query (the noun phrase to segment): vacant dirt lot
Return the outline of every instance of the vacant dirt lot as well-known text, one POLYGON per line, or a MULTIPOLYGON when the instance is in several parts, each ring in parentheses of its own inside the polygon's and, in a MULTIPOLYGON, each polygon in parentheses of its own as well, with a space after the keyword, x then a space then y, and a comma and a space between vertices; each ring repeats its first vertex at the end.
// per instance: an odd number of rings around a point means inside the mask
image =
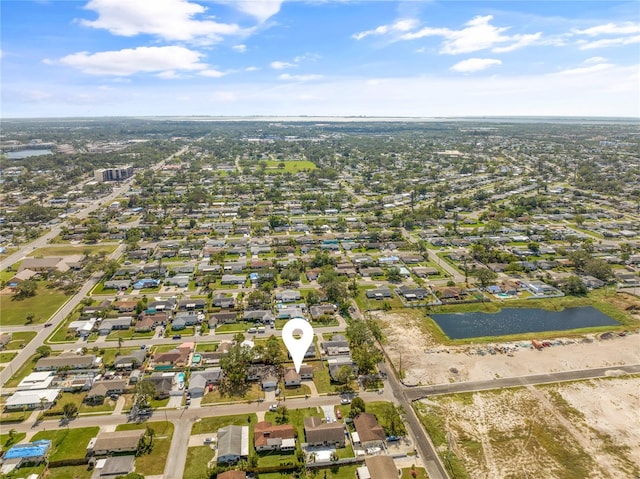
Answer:
POLYGON ((640 474, 640 382, 637 378, 610 378, 601 380, 436 397, 419 403, 418 408, 436 444, 445 455, 449 448, 452 465, 457 468, 456 477, 466 477, 493 479, 523 477, 540 477, 566 479, 632 478, 640 474))
POLYGON ((419 313, 414 311, 396 312, 377 312, 375 317, 380 320, 387 338, 386 350, 397 370, 401 368, 405 376, 405 384, 429 385, 465 381, 484 380, 502 377, 511 377, 550 372, 623 365, 640 363, 640 334, 635 333, 622 337, 615 335, 606 335, 607 339, 601 339, 601 335, 589 335, 583 339, 573 339, 559 338, 553 342, 553 346, 538 351, 532 347, 530 341, 460 346, 439 346, 430 335, 424 333, 420 324, 419 313))

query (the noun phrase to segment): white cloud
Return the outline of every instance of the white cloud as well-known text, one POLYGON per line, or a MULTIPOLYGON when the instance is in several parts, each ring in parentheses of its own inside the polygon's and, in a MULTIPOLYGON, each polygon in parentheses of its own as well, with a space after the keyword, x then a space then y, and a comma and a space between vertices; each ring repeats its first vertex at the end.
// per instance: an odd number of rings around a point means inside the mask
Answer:
POLYGON ((242 34, 243 30, 236 24, 219 23, 209 18, 205 20, 199 20, 193 17, 206 13, 206 8, 201 5, 184 0, 159 0, 145 1, 117 0, 90 0, 84 8, 97 12, 98 16, 96 20, 79 20, 82 25, 99 29, 104 29, 115 35, 130 37, 140 34, 148 34, 157 36, 165 40, 173 41, 197 41, 201 43, 210 43, 220 41, 224 36, 242 34))
POLYGON ((580 30, 575 28, 572 32, 575 34, 591 36, 606 35, 628 35, 640 33, 640 23, 629 22, 625 22, 620 24, 610 23, 600 25, 580 30))
POLYGON ((584 50, 594 49, 599 48, 604 48, 616 46, 628 45, 638 43, 640 43, 640 34, 635 36, 622 37, 599 39, 601 40, 590 41, 590 42, 582 40, 578 42, 579 49, 584 50))
POLYGON ((440 53, 447 54, 456 54, 469 53, 490 48, 495 53, 510 52, 539 42, 542 36, 541 32, 530 34, 517 34, 509 35, 505 34, 511 27, 497 27, 490 24, 494 16, 488 15, 486 16, 477 16, 464 24, 464 28, 457 30, 441 27, 425 27, 415 30, 418 24, 416 20, 403 20, 393 24, 380 26, 375 29, 354 34, 353 38, 359 40, 371 35, 392 35, 394 40, 415 40, 430 37, 443 37, 443 42, 440 49, 440 53))
POLYGON ((497 59, 483 58, 472 58, 460 62, 454 65, 450 68, 451 70, 464 73, 468 73, 480 71, 495 65, 501 65, 503 62, 497 59))
POLYGON ((322 78, 322 75, 315 74, 299 75, 293 75, 285 73, 286 74, 282 74, 278 77, 282 80, 297 81, 308 81, 317 80, 322 78))
POLYGON ((213 69, 207 69, 199 72, 199 75, 207 77, 215 78, 219 78, 224 76, 228 73, 224 72, 223 72, 213 69))
POLYGON ((513 51, 530 45, 535 43, 539 41, 542 35, 541 31, 534 34, 516 35, 511 38, 515 41, 510 45, 502 47, 494 47, 491 52, 498 53, 504 53, 513 51))
POLYGON ((255 66, 250 66, 244 69, 246 70, 244 71, 248 72, 252 72, 260 70, 260 68, 255 66))
POLYGON ((567 76, 581 75, 585 75, 609 69, 615 66, 609 63, 606 63, 606 59, 599 57, 592 57, 583 61, 584 66, 565 69, 554 74, 559 75, 567 76))
POLYGON ((417 27, 418 21, 414 19, 402 19, 397 21, 392 24, 386 25, 382 25, 374 29, 361 32, 352 35, 353 39, 360 40, 368 36, 372 36, 383 35, 394 32, 407 32, 417 27))
POLYGON ((243 44, 233 45, 232 49, 237 52, 242 53, 246 52, 247 48, 246 45, 243 44))
POLYGON ((272 69, 279 70, 295 67, 297 65, 294 63, 279 61, 274 61, 269 64, 272 69))
POLYGON ((106 75, 125 76, 143 72, 164 72, 165 78, 170 78, 175 75, 175 71, 187 71, 202 70, 206 68, 205 64, 199 62, 202 53, 177 46, 168 46, 164 47, 140 47, 133 49, 127 49, 94 53, 80 52, 66 56, 60 59, 58 63, 75 68, 92 75, 106 75))
POLYGON ((283 0, 233 0, 230 2, 222 2, 228 4, 240 11, 253 17, 262 23, 280 11, 283 0))

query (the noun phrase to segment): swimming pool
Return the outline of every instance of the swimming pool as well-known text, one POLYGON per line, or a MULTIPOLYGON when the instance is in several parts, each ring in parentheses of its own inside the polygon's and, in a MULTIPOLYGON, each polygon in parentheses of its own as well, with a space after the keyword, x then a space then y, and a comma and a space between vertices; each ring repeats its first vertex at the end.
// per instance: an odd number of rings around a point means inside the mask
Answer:
POLYGON ((176 377, 178 383, 184 383, 184 377, 185 377, 184 373, 181 372, 177 374, 176 377))

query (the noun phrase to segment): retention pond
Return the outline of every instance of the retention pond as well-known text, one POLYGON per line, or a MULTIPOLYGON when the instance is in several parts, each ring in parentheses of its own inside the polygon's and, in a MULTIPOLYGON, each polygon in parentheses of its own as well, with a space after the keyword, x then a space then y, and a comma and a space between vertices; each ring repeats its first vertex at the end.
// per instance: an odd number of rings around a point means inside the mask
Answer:
POLYGON ((478 337, 507 335, 547 331, 560 331, 601 326, 617 326, 621 324, 593 307, 579 307, 577 308, 568 308, 561 311, 551 311, 535 308, 506 308, 496 313, 474 312, 469 313, 435 314, 429 315, 450 339, 464 339, 478 337))

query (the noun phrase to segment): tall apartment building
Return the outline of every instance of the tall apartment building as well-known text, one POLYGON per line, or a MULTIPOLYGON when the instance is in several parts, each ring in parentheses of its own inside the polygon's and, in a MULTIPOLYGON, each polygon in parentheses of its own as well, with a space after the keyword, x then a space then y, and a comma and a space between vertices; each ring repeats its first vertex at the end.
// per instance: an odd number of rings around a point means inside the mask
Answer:
POLYGON ((123 166, 111 168, 107 168, 95 170, 94 173, 95 179, 100 182, 113 181, 120 181, 124 180, 133 176, 133 166, 123 166))

